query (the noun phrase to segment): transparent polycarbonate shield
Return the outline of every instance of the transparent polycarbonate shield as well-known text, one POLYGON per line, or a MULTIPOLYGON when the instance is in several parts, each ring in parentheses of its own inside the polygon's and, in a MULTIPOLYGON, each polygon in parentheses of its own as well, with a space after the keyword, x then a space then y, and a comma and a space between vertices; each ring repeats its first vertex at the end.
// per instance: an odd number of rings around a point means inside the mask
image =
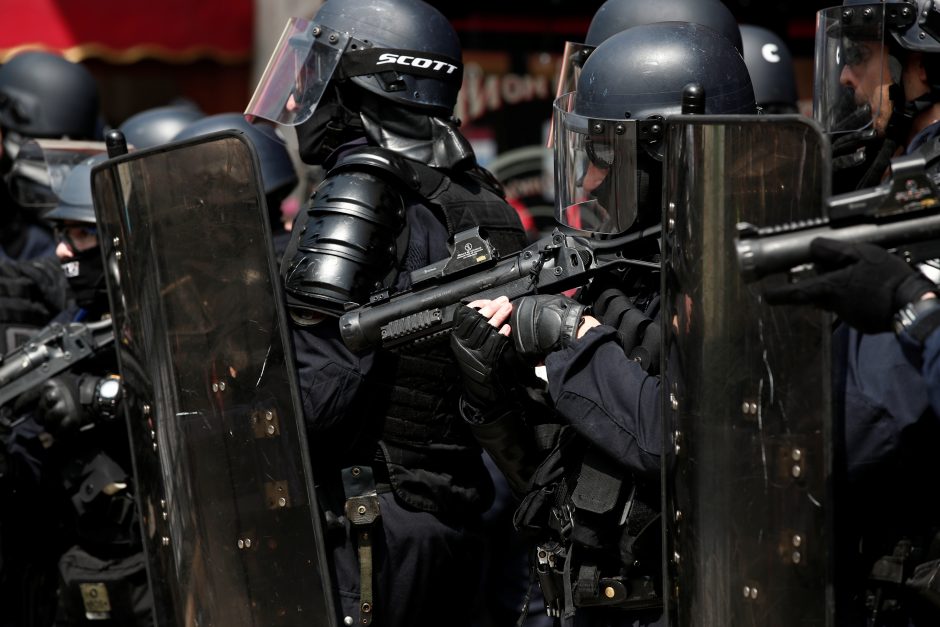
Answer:
POLYGON ((847 133, 873 128, 882 133, 890 113, 887 92, 892 80, 889 70, 888 55, 884 41, 885 30, 884 5, 875 4, 830 8, 817 12, 814 83, 814 117, 827 133, 847 133))
MULTIPOLYGON (((576 91, 578 80, 584 63, 596 47, 585 44, 567 41, 565 44, 558 76, 556 80, 556 99, 566 94, 576 91)), ((553 116, 550 126, 547 147, 551 148, 554 144, 555 128, 555 121, 553 116)))
POLYGON ((328 84, 339 64, 344 51, 350 40, 348 35, 300 18, 290 18, 245 111, 246 116, 262 118, 278 124, 293 126, 301 124, 311 117, 324 93, 328 84))
POLYGON ((637 218, 637 122, 630 120, 613 120, 584 117, 573 112, 575 94, 571 93, 556 99, 554 107, 555 139, 556 218, 560 224, 584 232, 613 234, 625 232, 637 218))
POLYGON ((819 216, 829 179, 828 143, 815 123, 799 116, 678 116, 667 120, 663 254, 663 322, 664 510, 669 624, 673 627, 818 627, 831 625, 828 562, 833 540, 826 521, 830 513, 830 328, 828 316, 811 307, 767 306, 759 297, 765 285, 745 285, 739 274, 734 243, 736 222, 769 225, 819 216))
POLYGON ((102 142, 42 139, 26 141, 17 153, 8 176, 8 183, 14 199, 21 207, 46 208, 55 206, 59 200, 63 184, 74 166, 88 158, 106 151, 106 145, 102 142))
POLYGON ((335 624, 321 531, 284 316, 273 259, 257 159, 244 133, 227 131, 110 160, 93 169, 92 180, 99 232, 104 255, 120 366, 126 389, 125 411, 131 437, 136 485, 157 625, 330 626, 335 624))

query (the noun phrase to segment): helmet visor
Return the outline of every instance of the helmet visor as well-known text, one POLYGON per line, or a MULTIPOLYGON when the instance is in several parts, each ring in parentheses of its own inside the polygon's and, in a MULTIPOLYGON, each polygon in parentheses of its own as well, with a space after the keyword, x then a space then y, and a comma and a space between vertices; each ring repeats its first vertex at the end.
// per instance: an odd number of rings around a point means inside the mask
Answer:
POLYGON ((884 38, 885 29, 884 8, 879 4, 828 8, 817 13, 815 56, 814 117, 828 133, 849 133, 873 127, 882 132, 884 124, 878 121, 886 117, 882 108, 888 105, 886 93, 892 81, 884 38))
MULTIPOLYGON (((561 66, 557 80, 556 98, 576 90, 583 64, 596 47, 571 41, 565 43, 561 66)), ((547 145, 550 149, 554 143, 554 117, 550 127, 547 145)))
POLYGON ((102 142, 39 139, 28 141, 22 146, 13 162, 8 178, 10 190, 16 201, 20 206, 40 209, 54 207, 59 201, 66 179, 74 167, 89 157, 106 152, 106 145, 102 142))
POLYGON ((245 111, 249 119, 262 118, 281 125, 294 126, 301 124, 312 116, 339 64, 344 51, 350 40, 348 35, 299 18, 290 18, 245 111))
POLYGON ((603 234, 615 234, 624 232, 635 222, 637 215, 637 122, 632 120, 614 120, 584 117, 573 112, 574 92, 556 98, 554 109, 555 140, 556 218, 560 224, 579 231, 603 234))

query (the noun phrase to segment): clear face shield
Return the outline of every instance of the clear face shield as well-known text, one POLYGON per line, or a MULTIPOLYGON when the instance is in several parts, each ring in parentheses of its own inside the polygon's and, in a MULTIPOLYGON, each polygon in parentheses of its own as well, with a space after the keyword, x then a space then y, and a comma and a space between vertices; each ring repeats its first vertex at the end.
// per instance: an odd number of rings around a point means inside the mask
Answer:
POLYGON ((890 113, 888 89, 892 82, 889 69, 888 54, 884 41, 885 29, 884 4, 871 4, 824 9, 817 14, 815 54, 814 117, 827 133, 836 134, 853 132, 873 128, 879 134, 883 132, 890 113))
POLYGON ((343 54, 351 39, 348 35, 300 18, 290 18, 244 113, 249 119, 262 118, 281 125, 294 126, 301 124, 312 116, 330 81, 339 66, 343 54))
POLYGON ((636 220, 638 211, 638 188, 637 155, 640 148, 638 140, 640 122, 632 120, 613 120, 584 117, 573 112, 575 93, 568 93, 556 99, 554 108, 556 201, 556 219, 560 224, 579 231, 602 234, 620 234, 630 228, 636 220))
POLYGON ((66 178, 75 166, 92 156, 106 152, 106 145, 102 142, 44 139, 27 141, 20 149, 12 165, 8 178, 11 193, 19 206, 40 209, 52 208, 58 204, 66 178))
MULTIPOLYGON (((557 80, 556 99, 564 95, 575 91, 583 65, 595 47, 590 45, 573 42, 566 42, 562 58, 562 62, 557 80)), ((547 147, 553 148, 555 129, 553 116, 549 132, 547 147)))

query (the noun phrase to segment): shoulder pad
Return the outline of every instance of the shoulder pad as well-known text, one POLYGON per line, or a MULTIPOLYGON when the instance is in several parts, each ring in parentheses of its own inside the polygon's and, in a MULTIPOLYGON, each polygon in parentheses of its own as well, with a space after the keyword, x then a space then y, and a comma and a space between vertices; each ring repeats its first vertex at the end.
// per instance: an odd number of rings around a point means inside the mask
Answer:
POLYGON ((328 172, 327 177, 347 171, 371 172, 385 179, 391 178, 397 184, 416 190, 420 188, 421 182, 417 172, 411 167, 409 160, 390 150, 380 147, 364 146, 352 150, 344 154, 328 172))

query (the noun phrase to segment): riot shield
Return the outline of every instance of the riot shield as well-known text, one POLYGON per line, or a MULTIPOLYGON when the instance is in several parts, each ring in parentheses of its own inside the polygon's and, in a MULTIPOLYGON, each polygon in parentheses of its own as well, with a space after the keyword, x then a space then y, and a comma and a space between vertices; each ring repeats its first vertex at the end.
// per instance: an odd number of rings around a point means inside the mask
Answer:
POLYGON ((120 369, 125 382, 125 411, 129 426, 143 535, 158 625, 280 626, 333 625, 335 620, 321 532, 286 325, 272 253, 257 158, 242 132, 226 131, 115 158, 94 168, 92 178, 100 241, 105 259, 120 369))
POLYGON ((831 590, 827 555, 831 546, 829 481, 830 475, 830 329, 827 316, 809 307, 769 307, 760 300, 761 285, 746 285, 740 278, 734 248, 735 224, 743 220, 769 225, 818 216, 829 185, 828 144, 814 123, 798 116, 681 116, 668 120, 665 164, 663 262, 663 334, 664 498, 666 582, 670 626, 792 627, 831 624, 831 590))

